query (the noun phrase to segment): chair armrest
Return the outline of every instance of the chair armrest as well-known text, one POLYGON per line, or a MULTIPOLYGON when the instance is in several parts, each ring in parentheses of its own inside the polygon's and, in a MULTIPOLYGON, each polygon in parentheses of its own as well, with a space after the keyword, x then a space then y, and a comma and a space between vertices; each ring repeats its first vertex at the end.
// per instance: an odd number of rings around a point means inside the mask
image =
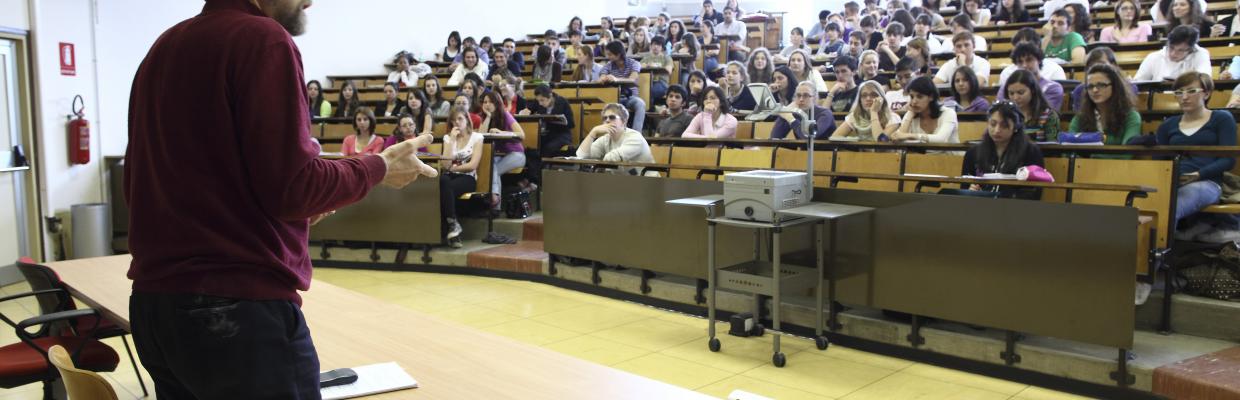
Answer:
POLYGON ((855 183, 859 182, 857 177, 835 176, 830 178, 830 188, 836 188, 841 181, 846 182, 855 183))
POLYGON ((2 297, 0 297, 0 303, 21 298, 38 295, 44 294, 48 294, 60 292, 65 292, 65 289, 54 288, 56 289, 47 289, 34 291, 23 293, 2 297))
POLYGON ((696 180, 701 180, 702 176, 708 174, 713 175, 717 177, 723 175, 722 171, 718 169, 712 169, 706 168, 708 169, 703 169, 699 170, 696 176, 696 180))
MULTIPOLYGON (((16 329, 23 330, 33 326, 37 326, 53 322, 68 320, 89 316, 99 316, 99 312, 93 309, 85 308, 57 312, 36 316, 22 321, 16 324, 16 329)), ((99 322, 99 318, 96 318, 96 326, 99 322)))
POLYGON ((919 181, 915 187, 915 193, 921 193, 923 187, 941 187, 941 182, 925 181, 919 181))

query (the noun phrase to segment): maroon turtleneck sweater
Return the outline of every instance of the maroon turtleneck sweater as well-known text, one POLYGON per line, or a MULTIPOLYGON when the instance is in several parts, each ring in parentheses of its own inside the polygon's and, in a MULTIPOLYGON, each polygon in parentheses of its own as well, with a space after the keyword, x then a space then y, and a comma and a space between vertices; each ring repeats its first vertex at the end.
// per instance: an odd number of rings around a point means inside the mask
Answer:
POLYGON ((207 0, 202 13, 169 29, 154 44, 136 73, 130 101, 129 140, 125 164, 125 191, 130 211, 130 249, 134 257, 128 274, 137 292, 202 294, 256 300, 284 299, 300 303, 299 290, 308 290, 312 271, 307 251, 309 217, 359 201, 386 173, 384 161, 376 156, 331 161, 318 159, 319 146, 312 141, 300 52, 287 31, 247 0, 207 0))

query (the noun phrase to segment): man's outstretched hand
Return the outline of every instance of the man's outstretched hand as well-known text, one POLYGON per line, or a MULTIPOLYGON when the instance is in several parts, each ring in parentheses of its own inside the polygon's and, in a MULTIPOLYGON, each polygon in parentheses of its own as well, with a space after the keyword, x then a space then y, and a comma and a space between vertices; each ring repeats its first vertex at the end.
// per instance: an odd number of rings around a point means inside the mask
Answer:
POLYGON ((387 167, 387 171, 381 183, 392 188, 402 188, 417 178, 422 171, 423 165, 416 157, 417 141, 409 140, 398 143, 383 150, 380 155, 384 160, 387 167))

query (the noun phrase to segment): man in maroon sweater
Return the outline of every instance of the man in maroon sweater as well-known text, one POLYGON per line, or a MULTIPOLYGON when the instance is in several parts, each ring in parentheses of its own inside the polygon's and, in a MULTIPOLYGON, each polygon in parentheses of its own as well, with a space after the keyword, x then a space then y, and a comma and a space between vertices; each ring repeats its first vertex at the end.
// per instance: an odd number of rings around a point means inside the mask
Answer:
POLYGON ((332 161, 318 159, 319 145, 311 140, 301 56, 291 36, 303 33, 309 0, 207 0, 202 13, 169 29, 155 42, 137 72, 131 93, 129 144, 126 156, 125 190, 130 210, 130 247, 134 258, 127 276, 134 281, 130 307, 133 334, 139 355, 154 381, 160 399, 319 398, 317 355, 300 310, 300 291, 308 290, 312 271, 307 249, 309 223, 362 198, 379 182, 399 188, 415 177, 413 141, 395 145, 378 155, 332 161))

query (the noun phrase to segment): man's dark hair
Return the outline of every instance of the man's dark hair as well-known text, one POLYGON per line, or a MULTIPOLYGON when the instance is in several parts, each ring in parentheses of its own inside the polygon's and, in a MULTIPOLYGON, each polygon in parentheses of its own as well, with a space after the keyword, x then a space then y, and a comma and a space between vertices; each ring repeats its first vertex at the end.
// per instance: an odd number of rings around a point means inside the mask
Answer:
POLYGON ((666 44, 666 40, 664 37, 660 36, 654 36, 650 41, 651 46, 653 47, 657 46, 658 47, 662 47, 666 44))
POLYGON ((554 93, 551 88, 548 84, 543 83, 538 85, 534 89, 534 93, 536 97, 541 97, 552 98, 554 93))
POLYGON ((916 61, 909 57, 903 57, 896 63, 895 68, 895 72, 908 71, 913 71, 916 67, 916 61))
POLYGON ((903 24, 899 22, 892 22, 887 26, 885 31, 887 35, 899 36, 903 36, 905 33, 905 28, 903 24))
POLYGON ((558 36, 556 32, 553 30, 549 29, 544 32, 544 39, 548 39, 557 38, 558 36))
POLYGON ((842 32, 840 25, 834 22, 830 22, 832 23, 828 23, 826 27, 826 31, 831 31, 842 32))
POLYGON ((583 36, 581 31, 577 30, 573 30, 568 33, 568 37, 572 38, 570 37, 579 36, 577 37, 583 36))
POLYGON ((510 42, 513 42, 515 45, 515 40, 512 38, 505 38, 502 42, 502 44, 506 44, 510 42))
POLYGON ((1012 49, 1010 56, 1013 63, 1018 63, 1025 59, 1025 58, 1032 57, 1038 60, 1040 66, 1044 58, 1044 53, 1041 47, 1028 42, 1022 42, 1012 49))
POLYGON ((971 18, 966 14, 959 14, 951 19, 951 23, 962 27, 971 32, 974 31, 974 24, 971 18))
POLYGON ((680 95, 681 99, 687 102, 689 98, 687 90, 682 86, 678 84, 672 84, 667 89, 667 94, 669 95, 674 93, 680 95))
POLYGON ((925 14, 920 15, 916 16, 916 23, 923 25, 932 26, 932 19, 929 15, 925 14))
POLYGON ((1056 16, 1065 18, 1068 26, 1071 27, 1073 22, 1073 17, 1064 9, 1062 8, 1052 13, 1051 17, 1056 17, 1056 16))
POLYGON ((626 53, 624 44, 617 40, 609 42, 606 46, 606 51, 610 53, 618 55, 624 57, 626 53))
POLYGON ((876 27, 876 22, 872 15, 867 15, 860 19, 859 25, 862 27, 876 27))
POLYGON ((843 66, 847 66, 851 70, 856 70, 857 66, 857 60, 853 57, 849 55, 845 55, 837 57, 833 60, 832 65, 834 67, 843 66))
POLYGON ((1174 28, 1171 31, 1168 35, 1168 45, 1186 44, 1190 46, 1196 46, 1199 38, 1199 33, 1197 28, 1189 25, 1182 25, 1174 28))
POLYGON ((1041 45, 1041 36, 1036 29, 1029 27, 1025 27, 1017 31, 1013 36, 1011 40, 1012 45, 1014 46, 1022 42, 1029 42, 1041 45))
POLYGON ((794 27, 790 32, 791 35, 799 35, 804 36, 804 31, 799 27, 794 27))
POLYGON ((832 13, 828 10, 823 10, 819 12, 818 16, 819 20, 823 20, 828 18, 831 14, 832 13))

